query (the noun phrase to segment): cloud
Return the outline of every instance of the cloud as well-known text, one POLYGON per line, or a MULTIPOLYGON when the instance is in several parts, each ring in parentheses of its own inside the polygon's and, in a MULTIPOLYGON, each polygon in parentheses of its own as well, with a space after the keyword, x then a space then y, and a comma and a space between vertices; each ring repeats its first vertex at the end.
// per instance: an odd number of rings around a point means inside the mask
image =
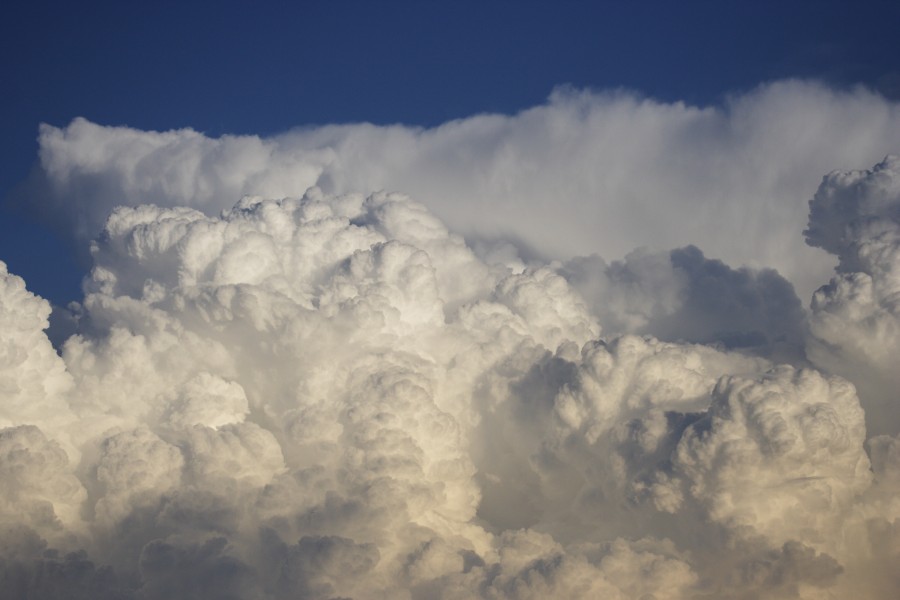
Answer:
POLYGON ((545 257, 562 259, 595 253, 613 260, 642 245, 662 250, 693 244, 730 264, 776 268, 807 298, 826 276, 831 265, 826 255, 805 246, 797 235, 807 218, 805 202, 821 174, 842 166, 868 166, 892 151, 900 134, 900 115, 896 104, 861 88, 841 93, 811 82, 783 81, 729 98, 721 108, 657 102, 631 93, 597 93, 561 88, 546 103, 512 116, 479 115, 427 129, 403 126, 337 125, 300 129, 273 137, 239 136, 208 137, 191 129, 157 132, 102 126, 78 118, 65 127, 40 127, 40 160, 34 181, 21 200, 80 243, 82 253, 116 205, 190 206, 213 217, 246 194, 275 198, 295 195, 314 185, 335 194, 383 189, 405 191, 425 204, 454 231, 473 238, 505 236, 545 257))
MULTIPOLYGON (((882 107, 882 126, 895 117, 884 100, 859 91, 841 95, 809 84, 786 83, 764 88, 720 111, 660 105, 625 96, 559 94, 549 104, 513 117, 479 117, 430 130, 352 126, 295 132, 272 140, 210 139, 190 131, 152 134, 75 122, 66 130, 46 129, 42 157, 49 184, 71 192, 69 209, 89 222, 111 209, 90 245, 91 270, 72 315, 74 332, 55 353, 45 333, 51 308, 3 268, 0 289, 0 579, 12 593, 43 599, 62 593, 100 598, 406 598, 412 599, 641 598, 699 599, 893 597, 900 589, 891 567, 899 555, 900 425, 876 408, 891 388, 895 295, 895 158, 868 172, 829 175, 811 202, 807 240, 839 257, 836 279, 818 292, 807 316, 788 280, 771 268, 731 267, 692 246, 637 250, 609 263, 596 254, 555 261, 527 252, 528 230, 466 242, 466 228, 400 193, 279 192, 277 185, 316 183, 338 189, 351 171, 376 181, 385 165, 354 165, 371 151, 366 138, 413 149, 384 154, 398 174, 415 171, 402 159, 436 152, 433 165, 486 164, 484 174, 521 173, 490 162, 505 153, 516 166, 524 155, 561 164, 589 148, 571 123, 606 132, 625 113, 627 129, 692 140, 703 130, 714 148, 722 131, 745 140, 780 139, 780 132, 752 129, 804 99, 823 122, 843 111, 882 107), (341 140, 309 181, 290 180, 290 153, 313 140, 341 140), (273 193, 247 195, 229 207, 221 196, 264 186, 273 193), (545 154, 568 138, 576 149, 552 159, 545 154), (474 139, 488 155, 459 154, 474 139), (867 389, 859 373, 881 376, 867 389), (127 202, 112 210, 114 188, 127 202)), ((498 200, 484 211, 512 211, 498 200)))
POLYGON ((868 416, 869 429, 872 434, 897 432, 900 382, 895 359, 900 351, 900 158, 890 156, 868 171, 832 172, 823 181, 810 204, 809 226, 805 233, 808 243, 825 249, 838 257, 836 273, 829 283, 818 290, 813 298, 808 353, 815 363, 854 382, 858 389, 868 416))
POLYGON ((73 386, 71 376, 43 332, 48 326, 48 319, 51 311, 49 303, 27 291, 23 280, 7 271, 6 264, 0 261, 0 328, 3 332, 4 343, 0 347, 0 389, 4 392, 5 400, 0 406, 0 426, 6 427, 41 420, 43 426, 60 430, 74 425, 75 418, 68 406, 67 396, 73 386))
POLYGON ((563 272, 567 279, 587 300, 606 332, 649 334, 664 340, 716 344, 777 357, 781 360, 801 360, 803 356, 805 314, 791 284, 773 269, 731 268, 719 260, 706 258, 698 248, 689 246, 667 252, 653 252, 643 249, 631 252, 622 260, 607 264, 600 256, 580 257, 565 262, 563 272))

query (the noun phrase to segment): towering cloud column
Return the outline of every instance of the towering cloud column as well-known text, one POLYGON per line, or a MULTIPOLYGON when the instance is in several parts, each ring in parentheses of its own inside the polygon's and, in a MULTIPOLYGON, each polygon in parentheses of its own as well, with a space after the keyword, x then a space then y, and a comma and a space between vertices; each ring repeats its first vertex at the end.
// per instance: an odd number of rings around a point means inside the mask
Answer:
POLYGON ((900 371, 897 360, 900 355, 900 157, 890 156, 870 170, 832 173, 826 176, 810 204, 809 226, 805 233, 808 244, 822 248, 838 257, 839 261, 834 278, 814 294, 810 324, 811 336, 807 347, 810 358, 818 365, 853 381, 859 390, 866 411, 870 435, 881 433, 900 434, 900 371))

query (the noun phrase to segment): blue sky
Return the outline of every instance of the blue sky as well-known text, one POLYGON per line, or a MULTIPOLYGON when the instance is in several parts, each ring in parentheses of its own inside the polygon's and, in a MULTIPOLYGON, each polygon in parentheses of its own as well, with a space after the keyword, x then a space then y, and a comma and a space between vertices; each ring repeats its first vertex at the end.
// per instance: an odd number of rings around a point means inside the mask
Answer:
MULTIPOLYGON (((900 97, 900 43, 896 34, 900 5, 888 2, 648 2, 338 2, 268 3, 262 6, 226 1, 213 9, 202 3, 36 2, 6 7, 0 26, 3 88, 0 187, 4 196, 25 177, 37 156, 36 131, 41 121, 62 127, 79 115, 101 124, 161 130, 188 126, 212 136, 228 133, 270 134, 305 125, 367 121, 429 126, 483 112, 512 113, 543 102, 556 85, 601 89, 624 87, 657 99, 703 105, 720 103, 726 94, 745 91, 763 82, 790 77, 817 78, 839 87, 862 83, 892 98, 900 97)), ((76 295, 80 273, 66 256, 65 245, 44 227, 5 209, 0 216, 0 256, 38 292, 60 303, 76 295)))

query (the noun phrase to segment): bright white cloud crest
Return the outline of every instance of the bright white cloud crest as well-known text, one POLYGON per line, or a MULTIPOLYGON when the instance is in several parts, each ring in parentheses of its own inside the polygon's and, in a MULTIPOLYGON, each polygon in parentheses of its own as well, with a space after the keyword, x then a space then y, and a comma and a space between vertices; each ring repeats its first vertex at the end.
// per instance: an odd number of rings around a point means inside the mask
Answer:
MULTIPOLYGON (((900 420, 896 416, 900 223, 900 161, 888 157, 872 170, 828 175, 810 204, 807 240, 841 261, 833 281, 818 291, 807 314, 788 281, 772 269, 732 268, 691 246, 669 251, 638 250, 610 263, 596 255, 544 262, 497 238, 502 211, 516 212, 506 233, 548 252, 579 251, 579 233, 531 230, 545 210, 535 198, 562 195, 562 212, 585 189, 631 190, 638 201, 610 205, 637 211, 671 180, 674 206, 662 206, 660 218, 681 213, 692 166, 717 156, 728 175, 699 184, 715 187, 742 177, 770 181, 716 211, 716 220, 762 190, 793 191, 793 172, 730 164, 735 156, 775 142, 758 124, 789 118, 799 97, 819 109, 806 120, 846 114, 859 116, 843 151, 856 158, 879 147, 873 126, 897 127, 896 108, 867 93, 839 95, 814 86, 784 84, 735 100, 730 113, 638 102, 631 97, 557 96, 550 104, 514 117, 480 117, 425 131, 355 126, 298 132, 273 140, 208 138, 189 131, 155 134, 75 122, 64 130, 42 129, 45 201, 77 220, 73 236, 95 237, 83 301, 75 308, 79 328, 57 355, 44 334, 50 306, 2 268, 0 289, 0 588, 15 598, 307 598, 514 599, 537 598, 888 598, 900 591, 893 569, 900 549, 900 420), (392 176, 414 188, 434 179, 437 204, 452 227, 404 194, 343 194, 344 187, 378 188, 392 176), (620 168, 573 178, 573 170, 604 163, 587 141, 617 128, 621 153, 606 155, 620 168), (466 225, 472 202, 484 203, 486 229, 466 225), (462 171, 482 180, 442 188, 462 171), (508 190, 488 200, 464 191, 508 190), (453 190, 463 193, 458 206, 440 203, 453 190), (684 137, 693 155, 669 152, 684 137), (228 208, 226 198, 254 193, 228 208), (531 185, 520 206, 510 199, 531 185), (583 163, 565 163, 588 150, 583 163)), ((750 226, 773 224, 773 244, 795 220, 795 204, 750 226)), ((715 243, 737 225, 723 221, 721 231, 696 241, 715 243)))

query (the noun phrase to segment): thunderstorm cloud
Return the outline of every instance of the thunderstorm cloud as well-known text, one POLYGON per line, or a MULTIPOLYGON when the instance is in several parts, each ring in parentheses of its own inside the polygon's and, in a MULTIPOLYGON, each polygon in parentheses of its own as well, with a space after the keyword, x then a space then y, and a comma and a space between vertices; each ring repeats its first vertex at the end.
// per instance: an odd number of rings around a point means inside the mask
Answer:
POLYGON ((900 594, 900 370, 900 157, 900 107, 877 95, 788 81, 731 98, 721 109, 658 103, 631 95, 559 90, 543 105, 513 116, 481 115, 428 129, 360 124, 296 130, 271 138, 205 135, 191 130, 148 132, 76 120, 64 127, 41 126, 39 163, 17 200, 64 232, 89 268, 81 298, 66 309, 73 334, 54 346, 46 334, 52 307, 0 264, 0 597, 114 599, 634 599, 894 598, 900 594))

